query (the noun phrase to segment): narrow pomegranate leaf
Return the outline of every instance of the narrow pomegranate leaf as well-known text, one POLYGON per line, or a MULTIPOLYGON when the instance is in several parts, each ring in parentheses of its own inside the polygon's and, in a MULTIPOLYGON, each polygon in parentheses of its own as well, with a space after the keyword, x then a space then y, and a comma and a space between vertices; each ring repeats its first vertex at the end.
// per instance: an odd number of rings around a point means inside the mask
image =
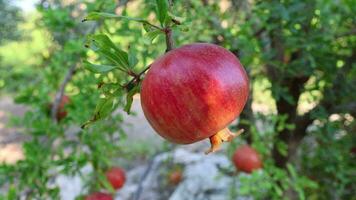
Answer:
POLYGON ((131 88, 127 94, 126 99, 126 104, 124 108, 124 111, 128 113, 126 114, 130 114, 131 108, 133 101, 133 96, 137 93, 139 93, 140 89, 140 85, 137 85, 132 88, 131 88))
POLYGON ((172 20, 176 21, 175 22, 180 24, 181 23, 185 20, 183 17, 181 17, 177 16, 172 13, 168 11, 167 13, 168 15, 171 19, 172 20))
POLYGON ((91 12, 85 17, 83 21, 93 21, 101 19, 111 19, 128 20, 132 21, 141 22, 143 23, 148 22, 144 19, 140 18, 135 18, 126 16, 122 16, 109 13, 101 12, 91 12))
POLYGON ((156 0, 156 14, 158 19, 162 26, 163 26, 165 22, 168 15, 167 12, 168 14, 168 9, 169 5, 168 4, 168 0, 156 0))
POLYGON ((118 65, 122 70, 127 69, 129 65, 128 57, 128 53, 118 48, 111 40, 107 35, 103 34, 99 34, 97 35, 89 35, 87 39, 87 46, 89 47, 94 51, 100 54, 109 60, 113 64, 118 65))
POLYGON ((100 89, 101 93, 105 95, 106 96, 110 96, 112 95, 117 97, 118 96, 123 95, 121 94, 125 91, 122 90, 124 89, 120 87, 119 88, 117 83, 106 83, 102 85, 101 84, 100 89))
POLYGON ((145 33, 147 34, 144 34, 145 39, 147 39, 147 43, 150 44, 151 44, 156 37, 160 34, 163 34, 163 32, 159 30, 158 31, 157 29, 152 31, 145 33))
POLYGON ((82 125, 81 128, 85 128, 92 123, 93 123, 106 117, 110 114, 111 114, 114 109, 116 108, 118 103, 113 96, 109 96, 111 97, 103 98, 99 99, 94 112, 94 116, 89 120, 82 125))
POLYGON ((146 32, 151 32, 149 31, 155 30, 155 28, 145 23, 142 24, 144 29, 146 32))
POLYGON ((103 65, 93 64, 87 61, 83 61, 84 65, 83 66, 88 70, 94 73, 106 73, 111 71, 115 69, 118 69, 114 66, 108 65, 103 65))
POLYGON ((129 55, 129 64, 130 68, 134 68, 137 64, 138 63, 138 59, 137 59, 135 54, 132 52, 130 52, 129 55))
POLYGON ((105 189, 107 189, 109 192, 114 193, 115 193, 115 190, 112 186, 108 181, 105 175, 101 174, 100 173, 97 177, 99 178, 100 183, 102 183, 105 189))
POLYGON ((115 107, 115 102, 113 97, 110 97, 106 98, 100 99, 97 105, 95 110, 95 114, 94 116, 95 120, 98 120, 106 117, 112 112, 115 107))

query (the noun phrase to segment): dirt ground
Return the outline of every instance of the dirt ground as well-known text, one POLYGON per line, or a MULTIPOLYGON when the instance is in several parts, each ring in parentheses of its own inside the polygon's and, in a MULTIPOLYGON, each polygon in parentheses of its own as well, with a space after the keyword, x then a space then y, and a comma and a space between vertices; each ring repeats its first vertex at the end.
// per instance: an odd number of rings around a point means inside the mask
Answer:
POLYGON ((22 134, 20 129, 9 127, 9 121, 11 116, 22 116, 26 112, 26 108, 24 106, 16 105, 10 97, 2 97, 0 100, 0 162, 13 163, 24 157, 23 156, 21 146, 22 142, 26 139, 26 135, 22 134))

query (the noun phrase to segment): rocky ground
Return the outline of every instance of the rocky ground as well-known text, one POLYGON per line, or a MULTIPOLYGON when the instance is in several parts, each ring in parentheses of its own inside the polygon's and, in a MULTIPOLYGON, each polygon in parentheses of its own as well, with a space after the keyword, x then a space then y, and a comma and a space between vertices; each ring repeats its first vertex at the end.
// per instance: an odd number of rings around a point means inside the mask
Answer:
MULTIPOLYGON (((233 176, 224 175, 221 169, 232 167, 230 162, 225 155, 219 154, 214 154, 207 156, 201 152, 197 153, 192 152, 184 147, 180 147, 170 152, 167 152, 156 155, 153 160, 145 165, 138 166, 127 171, 127 181, 124 186, 116 193, 115 200, 193 200, 224 200, 231 199, 229 193, 233 186, 236 190, 240 185, 236 180, 237 178, 233 176), (178 184, 174 185, 169 182, 168 176, 170 167, 166 165, 169 159, 171 166, 178 165, 182 168, 182 179, 178 184)), ((74 199, 75 196, 79 195, 81 191, 82 183, 79 177, 75 177, 59 176, 56 183, 61 186, 61 195, 62 199, 74 199), (67 183, 73 183, 70 185, 67 183)), ((92 170, 89 166, 83 169, 83 174, 88 173, 92 170)), ((246 197, 237 197, 236 200, 246 200, 252 198, 246 197)))

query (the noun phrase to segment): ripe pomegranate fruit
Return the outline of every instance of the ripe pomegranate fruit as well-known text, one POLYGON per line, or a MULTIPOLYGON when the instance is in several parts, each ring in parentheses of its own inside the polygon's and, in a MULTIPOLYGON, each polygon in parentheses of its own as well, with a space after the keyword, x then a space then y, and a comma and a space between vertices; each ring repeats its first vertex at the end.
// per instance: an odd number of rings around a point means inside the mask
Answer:
POLYGON ((97 192, 93 193, 85 197, 85 200, 113 200, 113 197, 109 194, 100 192, 97 192))
POLYGON ((106 177, 108 181, 112 186, 115 189, 120 189, 124 184, 126 180, 126 178, 125 173, 123 169, 119 167, 113 167, 106 172, 106 177))
POLYGON ((143 81, 141 91, 141 102, 144 113, 149 122, 159 135, 174 143, 185 144, 193 143, 209 137, 212 146, 206 153, 213 152, 217 150, 223 141, 230 141, 243 131, 239 131, 236 135, 226 128, 241 112, 248 98, 249 87, 248 78, 244 69, 235 55, 223 48, 213 44, 199 43, 195 43, 171 50, 151 64, 151 68, 143 81))
POLYGON ((182 172, 181 170, 176 170, 172 172, 171 172, 168 177, 168 182, 172 185, 178 185, 182 180, 183 179, 182 172))
POLYGON ((262 162, 259 155, 257 151, 256 151, 251 147, 247 145, 245 145, 236 149, 236 150, 232 158, 234 164, 237 169, 247 173, 251 173, 254 170, 262 168, 262 162))

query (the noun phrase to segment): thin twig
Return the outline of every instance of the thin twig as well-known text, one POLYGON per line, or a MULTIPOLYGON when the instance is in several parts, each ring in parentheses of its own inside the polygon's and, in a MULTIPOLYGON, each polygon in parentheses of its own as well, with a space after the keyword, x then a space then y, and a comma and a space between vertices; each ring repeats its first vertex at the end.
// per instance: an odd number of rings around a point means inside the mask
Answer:
POLYGON ((65 88, 68 83, 71 79, 76 69, 76 65, 73 65, 68 71, 62 83, 61 84, 60 88, 55 97, 55 99, 53 105, 51 109, 51 117, 53 121, 57 122, 57 115, 59 106, 61 102, 62 96, 63 98, 65 88))
MULTIPOLYGON (((58 111, 60 102, 63 97, 66 85, 68 84, 72 77, 76 69, 76 64, 69 68, 69 69, 62 83, 61 84, 59 89, 57 93, 56 94, 54 102, 51 109, 51 119, 55 122, 57 122, 57 116, 56 118, 58 111)), ((85 34, 93 33, 96 29, 101 23, 102 22, 96 22, 92 27, 87 30, 85 34)))
POLYGON ((159 30, 163 31, 163 29, 147 21, 143 21, 145 22, 141 22, 148 25, 158 30, 159 30))
POLYGON ((126 84, 123 86, 125 88, 130 85, 134 83, 135 82, 139 82, 141 80, 141 76, 149 69, 150 69, 151 65, 148 66, 142 71, 138 74, 126 84))
POLYGON ((148 164, 146 169, 142 175, 139 181, 139 184, 135 194, 134 193, 133 200, 139 200, 141 194, 143 190, 143 183, 147 177, 151 170, 154 163, 155 159, 159 153, 157 153, 153 155, 148 164))

